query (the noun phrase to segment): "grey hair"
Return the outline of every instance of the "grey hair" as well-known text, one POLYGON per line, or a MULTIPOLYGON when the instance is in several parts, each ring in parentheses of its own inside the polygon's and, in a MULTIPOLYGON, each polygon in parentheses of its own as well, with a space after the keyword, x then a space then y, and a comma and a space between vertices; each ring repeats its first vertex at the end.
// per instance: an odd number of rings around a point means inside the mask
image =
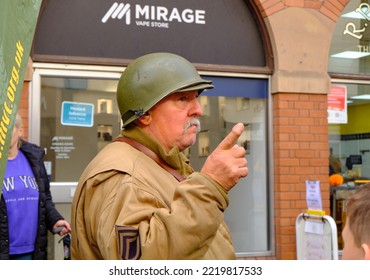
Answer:
MULTIPOLYGON (((14 128, 19 129, 21 129, 23 125, 23 121, 21 116, 17 112, 14 124, 14 128)), ((17 144, 18 150, 22 145, 23 138, 21 135, 18 139, 17 144)))
POLYGON ((17 129, 21 128, 23 126, 23 122, 22 118, 18 112, 16 115, 16 117, 14 125, 17 129))

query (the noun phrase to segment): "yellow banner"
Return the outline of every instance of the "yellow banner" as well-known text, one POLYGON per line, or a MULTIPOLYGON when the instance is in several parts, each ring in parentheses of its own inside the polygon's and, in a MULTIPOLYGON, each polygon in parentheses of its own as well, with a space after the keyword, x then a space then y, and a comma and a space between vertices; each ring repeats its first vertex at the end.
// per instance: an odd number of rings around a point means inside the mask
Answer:
MULTIPOLYGON (((19 99, 22 92, 23 82, 32 42, 39 12, 42 0, 7 0, 1 2, 0 17, 0 179, 2 183, 7 161, 10 139, 11 139, 15 116, 17 112, 19 99)), ((2 193, 2 187, 0 193, 2 193)))

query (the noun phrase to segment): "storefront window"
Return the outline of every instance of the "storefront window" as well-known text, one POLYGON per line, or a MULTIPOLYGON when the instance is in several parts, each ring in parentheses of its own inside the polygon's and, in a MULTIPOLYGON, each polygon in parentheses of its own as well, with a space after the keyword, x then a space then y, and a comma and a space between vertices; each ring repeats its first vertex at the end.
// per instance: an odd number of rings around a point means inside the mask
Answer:
POLYGON ((330 186, 331 200, 331 214, 336 222, 338 234, 338 248, 342 250, 343 244, 341 234, 346 221, 346 209, 347 201, 354 191, 365 183, 370 182, 370 125, 367 121, 370 107, 370 79, 365 78, 370 74, 370 47, 369 43, 370 37, 370 5, 368 0, 353 0, 348 2, 337 22, 332 41, 330 51, 328 68, 333 78, 330 92, 328 96, 329 149, 329 176, 333 174, 340 174, 343 179, 343 184, 336 186, 330 186))
POLYGON ((370 37, 370 6, 369 1, 357 0, 351 0, 348 3, 337 22, 331 45, 329 59, 329 72, 338 73, 365 74, 370 74, 370 47, 369 43, 370 37))
POLYGON ((266 174, 267 169, 266 130, 266 98, 233 97, 217 96, 205 96, 208 101, 203 110, 209 108, 210 115, 201 117, 201 124, 202 130, 199 134, 197 141, 193 146, 189 148, 188 156, 192 164, 196 170, 200 170, 205 161, 207 156, 216 148, 219 143, 231 130, 236 123, 241 122, 244 124, 244 131, 238 140, 237 144, 246 148, 248 164, 250 171, 249 175, 245 178, 241 179, 238 183, 229 193, 230 204, 225 213, 225 219, 232 233, 234 244, 238 255, 242 256, 251 255, 255 252, 261 252, 268 251, 269 237, 268 216, 268 182, 266 174))
POLYGON ((46 148, 46 155, 45 159, 49 166, 50 177, 53 182, 72 182, 77 180, 85 167, 99 151, 119 133, 120 116, 117 107, 115 93, 117 81, 111 79, 83 78, 43 77, 41 81, 41 102, 40 119, 41 123, 40 138, 41 145, 46 148))
MULTIPOLYGON (((34 75, 33 99, 30 135, 30 140, 41 145, 47 152, 45 160, 50 177, 53 198, 56 203, 71 203, 77 182, 85 167, 100 150, 119 134, 120 126, 120 118, 116 98, 116 86, 121 72, 107 74, 103 72, 38 69, 34 75)), ((201 131, 196 143, 185 152, 195 170, 200 170, 207 157, 230 131, 235 124, 241 121, 244 125, 244 131, 237 143, 246 148, 249 167, 251 171, 248 177, 242 179, 230 192, 230 205, 225 214, 225 218, 230 228, 238 257, 264 253, 268 255, 271 233, 269 220, 270 214, 268 189, 267 130, 268 78, 264 76, 257 78, 237 77, 203 76, 213 81, 215 89, 202 92, 199 100, 204 112, 201 118, 201 131)))
POLYGON ((355 189, 359 188, 365 183, 370 181, 370 124, 368 120, 370 109, 370 102, 369 95, 365 93, 370 92, 370 83, 366 84, 353 81, 347 81, 347 83, 341 83, 344 81, 338 80, 336 84, 333 82, 332 87, 338 87, 343 89, 346 105, 346 115, 344 120, 337 118, 329 118, 329 175, 336 173, 341 175, 344 180, 342 185, 338 186, 331 186, 332 202, 332 215, 336 220, 338 228, 338 233, 339 249, 342 249, 343 245, 341 236, 341 232, 345 223, 346 213, 346 204, 348 199, 355 189))
POLYGON ((244 131, 238 140, 238 144, 246 149, 248 164, 250 171, 249 175, 241 180, 229 193, 230 204, 225 213, 225 219, 232 233, 234 243, 238 256, 246 256, 253 255, 257 252, 265 252, 269 250, 269 239, 270 235, 269 222, 268 192, 267 127, 267 79, 230 78, 209 76, 205 78, 213 81, 215 89, 202 93, 203 109, 206 113, 201 118, 202 130, 195 146, 190 148, 189 157, 194 167, 199 170, 204 163, 206 156, 216 148, 219 143, 231 130, 234 125, 239 122, 244 123, 244 131))

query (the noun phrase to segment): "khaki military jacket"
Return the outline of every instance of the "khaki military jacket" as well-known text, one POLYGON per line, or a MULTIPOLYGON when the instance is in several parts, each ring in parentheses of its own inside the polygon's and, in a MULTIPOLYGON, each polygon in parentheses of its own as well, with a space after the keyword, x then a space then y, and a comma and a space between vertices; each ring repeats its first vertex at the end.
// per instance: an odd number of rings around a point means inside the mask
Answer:
POLYGON ((230 233, 224 221, 224 211, 228 204, 227 192, 215 182, 206 176, 198 172, 193 172, 183 182, 178 182, 174 177, 146 155, 127 144, 122 142, 114 142, 107 145, 92 161, 87 167, 81 177, 74 196, 72 207, 72 259, 201 259, 236 259, 230 233))

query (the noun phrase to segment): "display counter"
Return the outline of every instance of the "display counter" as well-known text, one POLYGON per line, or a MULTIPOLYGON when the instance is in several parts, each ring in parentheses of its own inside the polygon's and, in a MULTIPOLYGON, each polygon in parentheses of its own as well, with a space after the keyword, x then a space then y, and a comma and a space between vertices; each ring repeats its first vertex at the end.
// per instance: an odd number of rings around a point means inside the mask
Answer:
POLYGON ((338 246, 339 250, 343 249, 343 242, 341 234, 345 224, 347 211, 347 204, 348 200, 354 192, 364 184, 362 180, 355 180, 348 183, 334 187, 330 187, 330 200, 331 214, 337 226, 338 240, 338 246))

